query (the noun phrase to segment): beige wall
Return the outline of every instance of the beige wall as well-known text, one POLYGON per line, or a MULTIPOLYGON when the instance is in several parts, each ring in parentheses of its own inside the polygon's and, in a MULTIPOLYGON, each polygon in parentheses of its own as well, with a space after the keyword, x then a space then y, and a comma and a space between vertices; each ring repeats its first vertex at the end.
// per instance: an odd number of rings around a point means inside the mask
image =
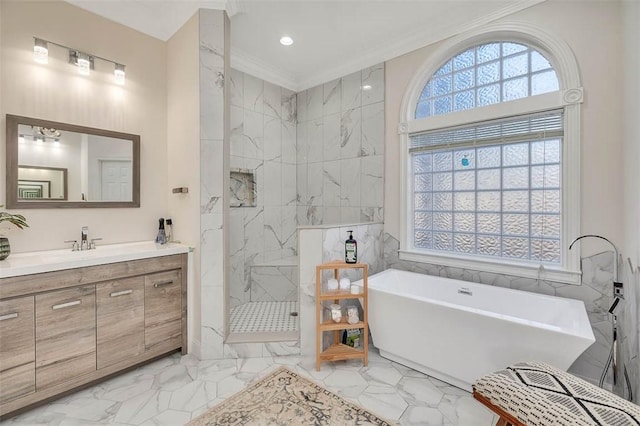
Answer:
MULTIPOLYGON (((513 15, 504 20, 516 20, 535 25, 567 42, 576 56, 585 93, 583 112, 581 162, 582 168, 581 191, 581 232, 600 234, 612 239, 617 245, 622 246, 624 231, 623 223, 622 120, 622 42, 620 2, 576 2, 548 1, 513 15)), ((386 62, 386 82, 385 201, 385 231, 399 239, 400 231, 399 201, 400 197, 400 150, 397 130, 402 98, 413 75, 440 45, 434 44, 386 62)), ((586 241, 580 246, 584 255, 609 249, 601 244, 586 241)))
POLYGON ((638 78, 638 71, 640 67, 640 3, 636 1, 625 1, 623 5, 623 10, 625 34, 624 41, 625 46, 624 109, 624 156, 625 160, 624 195, 624 203, 620 206, 624 209, 625 217, 625 226, 623 251, 625 255, 625 260, 628 256, 636 269, 640 264, 640 123, 638 119, 640 115, 640 84, 638 78))
POLYGON ((41 2, 2 0, 0 4, 0 90, 2 101, 0 105, 0 205, 5 202, 5 114, 16 114, 141 135, 141 207, 129 209, 32 209, 17 211, 27 217, 30 228, 24 231, 13 229, 8 233, 14 253, 65 247, 64 240, 79 238, 81 225, 89 225, 90 237, 103 237, 102 244, 153 239, 157 228, 157 219, 167 214, 168 183, 167 178, 167 135, 166 46, 163 42, 60 1, 45 1, 41 2), (33 40, 35 36, 126 64, 126 85, 120 86, 113 83, 113 65, 97 61, 96 68, 89 77, 79 76, 76 69, 67 63, 67 50, 51 46, 48 66, 33 62, 33 40))
MULTIPOLYGON (((198 73, 199 61, 199 38, 198 13, 167 41, 167 91, 168 103, 167 146, 169 165, 167 169, 169 187, 189 187, 188 194, 169 194, 168 206, 174 223, 175 239, 187 244, 199 251, 200 241, 200 166, 199 77, 198 73)), ((189 320, 194 322, 189 327, 190 342, 200 339, 200 256, 192 256, 191 266, 193 271, 189 289, 189 320)))

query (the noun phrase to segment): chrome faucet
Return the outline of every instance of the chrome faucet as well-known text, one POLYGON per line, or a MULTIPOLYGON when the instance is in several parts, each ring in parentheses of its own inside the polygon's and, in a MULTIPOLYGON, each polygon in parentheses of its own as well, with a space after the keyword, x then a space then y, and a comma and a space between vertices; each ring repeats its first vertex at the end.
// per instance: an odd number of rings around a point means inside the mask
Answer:
POLYGON ((83 226, 82 228, 81 235, 81 239, 80 250, 86 250, 90 249, 88 238, 88 226, 83 226))
POLYGON ((609 355, 599 381, 599 387, 603 387, 604 382, 610 366, 612 367, 613 377, 613 385, 615 386, 618 380, 617 337, 618 326, 617 325, 617 317, 615 311, 621 299, 624 299, 622 291, 623 286, 621 282, 618 282, 618 259, 619 255, 618 250, 614 243, 601 235, 587 234, 578 237, 571 242, 569 246, 569 251, 575 243, 581 239, 589 237, 602 239, 607 242, 613 247, 614 252, 613 293, 614 300, 607 312, 612 315, 612 344, 609 355))

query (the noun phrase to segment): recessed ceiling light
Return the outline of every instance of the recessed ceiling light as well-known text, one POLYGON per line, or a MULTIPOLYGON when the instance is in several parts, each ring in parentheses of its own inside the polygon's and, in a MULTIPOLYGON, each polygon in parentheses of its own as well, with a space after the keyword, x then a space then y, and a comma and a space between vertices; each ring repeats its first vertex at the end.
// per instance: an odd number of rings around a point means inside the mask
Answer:
POLYGON ((285 36, 287 35, 280 37, 280 43, 285 46, 289 46, 293 44, 293 39, 289 36, 285 36))
POLYGON ((362 90, 366 90, 365 91, 373 89, 372 88, 372 86, 370 85, 363 85, 362 88, 362 90))

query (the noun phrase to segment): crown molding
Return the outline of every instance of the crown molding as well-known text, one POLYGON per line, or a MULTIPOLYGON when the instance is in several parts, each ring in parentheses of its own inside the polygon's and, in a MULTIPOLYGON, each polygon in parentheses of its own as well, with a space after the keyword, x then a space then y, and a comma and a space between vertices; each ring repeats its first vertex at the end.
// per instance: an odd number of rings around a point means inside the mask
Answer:
POLYGON ((295 76, 282 68, 276 67, 269 63, 257 60, 256 58, 237 48, 231 47, 231 67, 239 71, 249 74, 254 77, 264 80, 284 88, 297 92, 301 90, 298 85, 295 76))
POLYGON ((299 91, 307 89, 374 65, 397 57, 415 50, 479 27, 544 2, 545 0, 518 0, 510 3, 506 6, 489 14, 481 16, 472 21, 448 28, 447 31, 434 34, 430 33, 427 26, 423 31, 418 30, 411 35, 382 46, 377 46, 366 51, 353 60, 347 61, 341 65, 330 70, 313 74, 309 76, 305 76, 296 83, 299 91))

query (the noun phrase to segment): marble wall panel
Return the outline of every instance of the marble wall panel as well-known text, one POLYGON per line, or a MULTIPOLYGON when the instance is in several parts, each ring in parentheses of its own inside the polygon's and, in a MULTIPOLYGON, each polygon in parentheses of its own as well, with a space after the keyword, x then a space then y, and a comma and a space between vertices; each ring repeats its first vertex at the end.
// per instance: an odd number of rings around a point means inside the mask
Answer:
POLYGON ((342 77, 341 110, 342 112, 361 107, 362 95, 362 72, 359 71, 342 77))
POLYGON ((251 301, 298 301, 298 286, 297 273, 298 265, 293 266, 253 266, 251 270, 251 301))
POLYGON ((224 119, 229 113, 229 103, 225 103, 225 86, 229 83, 225 78, 225 70, 228 66, 229 56, 225 49, 225 41, 228 35, 228 19, 223 11, 199 10, 199 32, 200 142, 200 249, 201 323, 201 340, 199 344, 199 356, 203 358, 218 358, 222 356, 225 319, 225 293, 224 289, 225 271, 225 241, 223 196, 229 181, 224 172, 229 170, 229 147, 225 147, 225 126, 224 119))
POLYGON ((230 105, 242 108, 244 105, 244 73, 231 68, 229 87, 230 105))
POLYGON ((282 122, 281 135, 281 159, 283 163, 291 164, 295 165, 297 160, 296 133, 296 125, 295 121, 286 121, 286 120, 282 122))
POLYGON ((341 177, 340 160, 335 161, 327 161, 323 163, 323 203, 325 207, 339 207, 341 203, 340 194, 341 196, 341 177))
POLYGON ((282 152, 282 133, 283 127, 281 118, 269 116, 265 114, 264 116, 263 139, 264 148, 263 149, 265 161, 274 161, 281 162, 282 152))
POLYGON ((324 123, 323 118, 319 117, 312 120, 307 123, 307 129, 308 157, 307 159, 308 163, 322 163, 324 156, 324 145, 323 141, 324 133, 323 134, 324 123))
POLYGON ((367 105, 362 107, 362 133, 361 154, 362 156, 377 155, 384 155, 384 136, 385 132, 384 109, 384 102, 378 102, 373 104, 367 105))
POLYGON ((299 282, 300 351, 303 356, 315 356, 315 332, 316 328, 315 301, 315 266, 323 262, 323 229, 299 229, 298 234, 299 256, 298 276, 299 282))
POLYGON ((333 161, 341 159, 341 147, 340 143, 341 129, 341 117, 339 112, 334 114, 326 115, 323 118, 323 161, 333 161))
POLYGON ((244 82, 243 105, 244 109, 262 113, 264 110, 263 100, 264 96, 264 81, 248 74, 244 73, 244 82))
POLYGON ((306 97, 306 119, 310 121, 317 119, 322 117, 323 111, 323 86, 321 85, 307 90, 306 97))
POLYGON ((384 138, 384 64, 379 64, 301 92, 297 94, 297 142, 296 163, 298 170, 297 176, 298 214, 299 225, 310 225, 383 220, 384 138), (340 160, 339 171, 333 162, 340 160), (316 167, 319 162, 323 167, 316 167))
POLYGON ((362 108, 354 108, 342 112, 340 124, 340 158, 345 159, 358 157, 361 152, 362 126, 362 108))
POLYGON ((265 115, 282 119, 282 89, 274 84, 264 81, 264 113, 265 115))
POLYGON ((297 97, 295 93, 289 89, 281 88, 281 113, 280 117, 286 122, 291 123, 296 123, 297 119, 297 97))
POLYGON ((362 94, 362 100, 361 102, 363 106, 384 101, 384 64, 377 64, 377 65, 361 70, 362 94))
POLYGON ((380 155, 363 157, 361 158, 361 184, 360 205, 366 207, 375 207, 383 205, 384 175, 384 157, 380 155))
POLYGON ((323 116, 327 116, 340 113, 341 109, 341 95, 342 91, 341 86, 341 79, 337 79, 326 83, 323 86, 323 116))
MULTIPOLYGON (((256 207, 232 208, 230 213, 231 245, 231 263, 230 302, 232 307, 245 302, 269 299, 268 286, 257 284, 265 280, 252 281, 253 265, 297 255, 296 228, 297 182, 296 164, 298 155, 307 156, 302 151, 298 152, 296 137, 297 97, 293 92, 233 69, 231 90, 232 108, 232 126, 231 143, 233 155, 232 162, 240 167, 253 171, 256 179, 256 207)), ((269 272, 261 272, 257 276, 268 276, 269 272)), ((270 291, 274 294, 281 295, 284 291, 270 291)))

